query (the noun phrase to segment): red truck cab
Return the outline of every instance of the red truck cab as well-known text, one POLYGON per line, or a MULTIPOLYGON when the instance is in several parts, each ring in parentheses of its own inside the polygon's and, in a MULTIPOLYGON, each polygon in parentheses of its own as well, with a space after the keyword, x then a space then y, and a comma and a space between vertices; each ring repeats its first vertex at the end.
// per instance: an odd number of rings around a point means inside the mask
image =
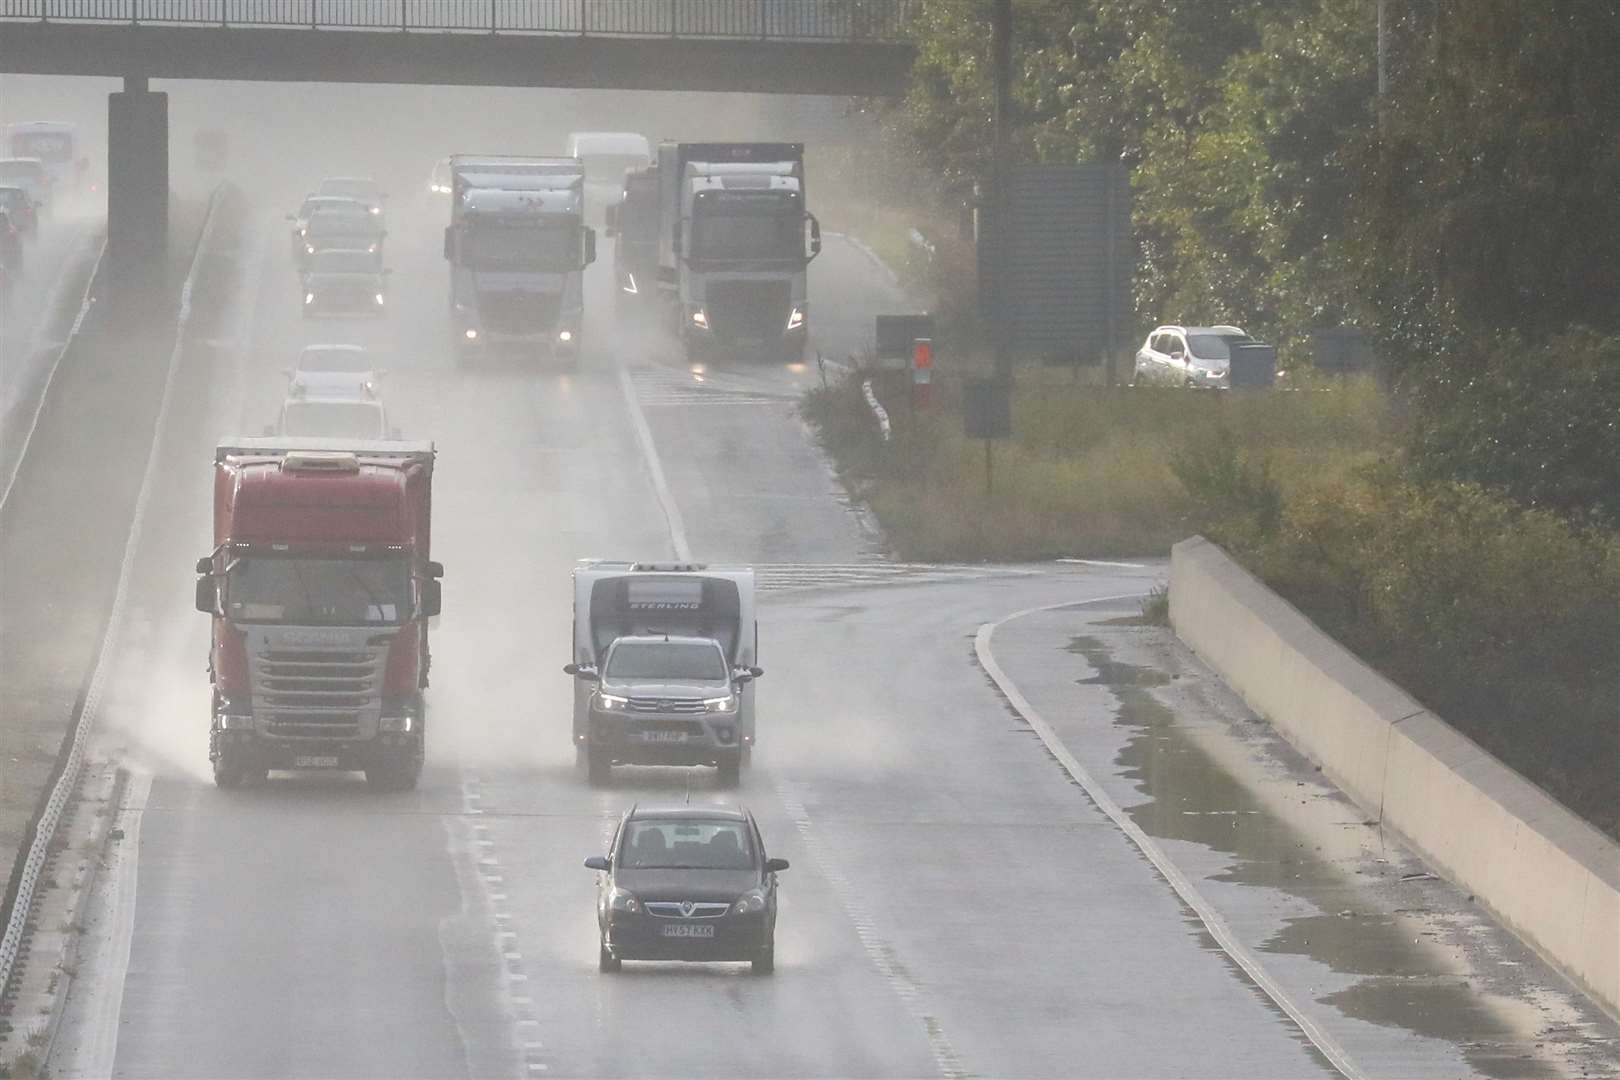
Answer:
POLYGON ((411 789, 420 773, 425 749, 429 619, 439 613, 442 566, 430 559, 431 483, 435 453, 433 443, 305 438, 239 438, 217 447, 214 472, 214 549, 197 563, 197 608, 213 616, 209 668, 214 689, 209 748, 216 783, 224 788, 263 778, 270 769, 362 769, 374 788, 411 789))

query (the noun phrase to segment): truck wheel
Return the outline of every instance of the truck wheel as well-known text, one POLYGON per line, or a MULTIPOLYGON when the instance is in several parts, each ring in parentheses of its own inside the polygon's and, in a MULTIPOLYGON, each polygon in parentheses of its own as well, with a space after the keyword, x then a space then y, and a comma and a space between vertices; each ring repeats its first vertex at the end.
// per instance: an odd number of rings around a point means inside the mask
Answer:
POLYGON ((593 752, 589 747, 585 751, 588 783, 592 786, 599 787, 608 786, 611 782, 611 757, 603 753, 593 752))
POLYGON ((740 784, 741 760, 741 752, 739 751, 733 755, 721 758, 717 765, 717 783, 722 788, 735 788, 740 784))
POLYGON ((774 938, 765 945, 765 946, 751 961, 752 973, 756 975, 766 975, 774 973, 774 938))
POLYGON ((239 749, 232 747, 221 748, 219 755, 213 762, 213 774, 216 787, 223 789, 234 789, 240 787, 247 780, 250 771, 239 749))
POLYGON ((379 791, 396 792, 413 790, 417 785, 422 766, 422 755, 419 743, 387 752, 365 770, 368 785, 379 791))

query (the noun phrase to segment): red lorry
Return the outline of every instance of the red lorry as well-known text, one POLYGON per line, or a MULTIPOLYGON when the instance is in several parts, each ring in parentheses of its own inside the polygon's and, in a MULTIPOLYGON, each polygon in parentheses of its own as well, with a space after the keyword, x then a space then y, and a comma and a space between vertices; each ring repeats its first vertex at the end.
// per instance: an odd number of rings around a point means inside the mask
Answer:
POLYGON ((433 443, 280 437, 231 439, 216 448, 214 475, 214 549, 197 563, 196 608, 213 616, 209 671, 213 687, 209 750, 216 784, 226 788, 263 779, 270 769, 362 769, 372 787, 393 791, 414 788, 424 760, 429 619, 440 611, 442 566, 430 559, 431 482, 435 453, 433 443))

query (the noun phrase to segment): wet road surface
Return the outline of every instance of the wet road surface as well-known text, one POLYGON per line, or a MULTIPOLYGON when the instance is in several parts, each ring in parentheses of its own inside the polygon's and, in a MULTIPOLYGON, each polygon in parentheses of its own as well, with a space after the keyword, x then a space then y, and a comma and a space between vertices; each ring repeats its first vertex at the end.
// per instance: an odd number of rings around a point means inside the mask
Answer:
MULTIPOLYGON (((437 205, 392 228, 390 316, 377 323, 303 321, 282 225, 268 209, 249 218, 234 301, 217 336, 190 347, 175 390, 106 728, 154 777, 127 814, 131 840, 114 858, 79 982, 54 1067, 60 1076, 1193 1076, 1294 1077, 1332 1074, 1321 1054, 1212 944, 1161 877, 1066 776, 972 661, 975 628, 1032 605, 1143 594, 1163 567, 887 569, 798 422, 792 395, 818 377, 812 365, 691 371, 658 342, 588 321, 586 363, 573 375, 506 360, 459 368, 448 355, 437 205), (191 564, 209 545, 208 461, 217 436, 257 432, 274 418, 289 363, 306 341, 365 341, 386 356, 385 396, 404 435, 437 440, 435 556, 446 564, 445 612, 435 630, 428 768, 416 793, 377 796, 355 776, 276 776, 266 788, 221 793, 206 779, 206 619, 191 610, 191 564), (760 746, 736 796, 755 811, 772 854, 786 857, 775 977, 752 978, 743 966, 628 965, 618 976, 596 973, 592 875, 579 863, 602 850, 616 816, 635 798, 717 797, 707 771, 623 768, 607 790, 586 787, 569 743, 569 569, 581 556, 670 557, 676 542, 632 420, 640 410, 695 557, 762 563, 760 746)), ((1415 1062, 1466 1072, 1468 1030, 1441 1034, 1416 1057, 1412 1030, 1358 1020, 1293 979, 1289 988, 1372 1064, 1415 1062)), ((852 248, 830 241, 811 285, 818 309, 883 311, 898 303, 886 279, 852 248)), ((1063 714, 1128 745, 1107 686, 1063 714)), ((1248 885, 1225 902, 1260 929, 1283 891, 1248 885)), ((1109 771, 1128 806, 1139 802, 1143 761, 1115 745, 1109 771)), ((606 258, 590 275, 589 305, 609 286, 606 258)), ((1037 662, 1036 691, 1046 697, 1056 662, 1037 662)), ((1084 679, 1097 655, 1061 650, 1084 679)), ((859 342, 823 339, 829 355, 848 354, 859 342)))

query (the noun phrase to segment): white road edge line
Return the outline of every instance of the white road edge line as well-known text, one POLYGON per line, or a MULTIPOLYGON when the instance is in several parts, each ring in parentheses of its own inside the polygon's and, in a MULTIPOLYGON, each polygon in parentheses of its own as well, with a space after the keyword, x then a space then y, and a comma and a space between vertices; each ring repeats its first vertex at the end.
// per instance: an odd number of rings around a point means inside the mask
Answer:
POLYGON ((125 985, 131 954, 138 885, 138 858, 141 827, 153 780, 151 773, 131 774, 123 806, 116 811, 124 832, 117 855, 117 870, 110 882, 110 924, 97 958, 96 978, 86 986, 76 979, 68 994, 81 989, 89 992, 80 998, 86 1038, 66 1067, 46 1058, 53 1072, 71 1076, 108 1077, 113 1075, 125 985))
POLYGON ((1140 563, 1080 558, 1059 558, 1054 561, 1060 564, 1094 566, 1127 569, 1146 569, 1148 565, 1140 563))
POLYGON ((1061 766, 1166 879, 1181 899, 1191 908, 1220 947, 1293 1022, 1322 1055, 1347 1080, 1367 1080, 1365 1075, 1335 1038, 1310 1018, 1268 974, 1253 953, 1236 937, 1223 918, 1157 844, 1118 805, 1084 767, 1002 669, 992 653, 991 642, 997 628, 1032 614, 1149 595, 1142 592, 1044 605, 1021 610, 992 623, 983 623, 976 632, 974 647, 979 664, 1015 710, 1026 720, 1061 766))
MULTIPOLYGON (((0 511, 4 508, 18 477, 61 362, 77 336, 92 304, 91 294, 106 248, 106 241, 103 235, 100 247, 85 286, 78 312, 66 337, 58 346, 44 385, 40 392, 27 430, 4 489, 0 494, 0 511)), ((49 306, 54 308, 55 294, 61 291, 59 279, 49 306)), ((63 272, 64 279, 68 270, 65 266, 63 272)))
MULTIPOLYGON (((98 645, 96 659, 68 761, 49 800, 59 805, 56 816, 42 819, 27 860, 36 866, 34 875, 24 872, 23 888, 19 890, 11 918, 0 946, 0 958, 14 956, 32 903, 32 884, 53 840, 62 805, 77 784, 84 753, 113 664, 129 594, 133 566, 139 545, 157 466, 162 439, 174 394, 174 386, 191 314, 191 299, 198 268, 211 240, 217 219, 215 214, 220 188, 216 190, 181 292, 175 344, 170 356, 151 440, 120 565, 116 591, 103 638, 98 645)), ((0 965, 0 986, 11 973, 10 960, 0 965)), ((47 1058, 51 1047, 44 1048, 47 1058)))
POLYGON ((628 368, 620 368, 619 380, 632 426, 649 470, 651 481, 660 504, 664 512, 676 560, 682 562, 690 562, 692 558, 681 515, 669 486, 648 425, 636 394, 628 368))

